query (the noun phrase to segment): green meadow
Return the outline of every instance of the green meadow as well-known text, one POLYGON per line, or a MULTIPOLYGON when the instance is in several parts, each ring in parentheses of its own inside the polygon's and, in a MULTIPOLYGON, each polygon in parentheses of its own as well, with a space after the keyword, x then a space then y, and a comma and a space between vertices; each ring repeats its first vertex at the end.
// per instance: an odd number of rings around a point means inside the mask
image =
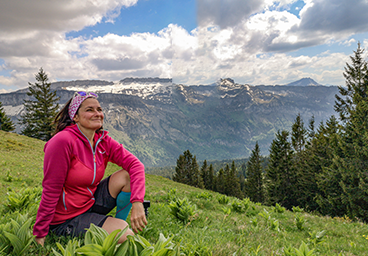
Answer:
MULTIPOLYGON (((296 206, 291 212, 278 205, 270 207, 253 203, 247 199, 241 200, 210 191, 200 189, 174 182, 164 177, 146 174, 146 199, 151 202, 148 215, 148 226, 134 238, 129 239, 124 248, 115 244, 111 237, 103 237, 101 241, 97 237, 98 230, 93 230, 88 236, 77 239, 58 237, 51 234, 47 236, 45 247, 36 245, 31 234, 40 198, 42 175, 43 147, 45 142, 12 133, 0 131, 0 195, 1 203, 0 210, 3 217, 0 221, 0 255, 120 255, 171 255, 297 255, 334 255, 355 256, 368 255, 368 225, 356 219, 342 218, 334 218, 306 212, 296 206)), ((120 168, 109 164, 106 177, 120 168)))

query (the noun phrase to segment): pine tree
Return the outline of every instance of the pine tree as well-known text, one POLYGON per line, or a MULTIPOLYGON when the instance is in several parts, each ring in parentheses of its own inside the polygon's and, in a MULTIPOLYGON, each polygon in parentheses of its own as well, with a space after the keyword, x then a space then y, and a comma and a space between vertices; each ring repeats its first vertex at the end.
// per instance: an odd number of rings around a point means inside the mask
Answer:
POLYGON ((203 181, 204 187, 204 188, 209 190, 210 185, 209 176, 209 171, 208 167, 207 162, 205 159, 204 161, 200 171, 200 175, 203 181))
POLYGON ((245 187, 246 196, 250 198, 251 201, 255 202, 259 202, 263 203, 265 198, 264 195, 263 173, 262 162, 258 143, 257 141, 254 149, 253 149, 250 157, 247 163, 246 174, 247 180, 246 178, 245 187))
POLYGON ((216 184, 215 191, 222 194, 225 194, 225 181, 224 183, 225 178, 224 171, 222 167, 217 174, 216 179, 216 184))
POLYGON ((295 189, 296 178, 295 171, 293 167, 293 153, 290 142, 288 140, 289 133, 284 130, 276 133, 276 137, 273 141, 271 145, 270 151, 269 162, 268 166, 266 170, 266 179, 267 201, 268 205, 273 205, 276 203, 278 203, 289 209, 293 206, 297 205, 297 201, 295 193, 295 189))
POLYGON ((339 114, 342 122, 343 120, 342 132, 337 145, 338 147, 334 156, 332 165, 324 174, 325 177, 331 177, 333 181, 338 182, 339 189, 333 199, 331 208, 335 211, 335 214, 346 214, 350 217, 358 217, 368 222, 368 178, 367 174, 368 162, 368 147, 367 143, 368 133, 368 124, 367 120, 368 112, 368 73, 367 62, 363 58, 363 54, 364 50, 360 48, 360 44, 358 44, 358 49, 354 52, 354 56, 350 57, 352 64, 346 63, 344 75, 346 82, 346 88, 339 86, 339 92, 342 96, 336 95, 335 109, 339 114))
POLYGON ((14 124, 13 123, 9 117, 6 114, 3 108, 2 103, 1 101, 0 103, 0 130, 6 131, 7 132, 15 130, 14 124))
POLYGON ((208 187, 207 189, 211 190, 215 190, 216 178, 214 172, 214 170, 212 164, 210 164, 208 171, 208 187))
POLYGON ((301 117, 300 112, 297 116, 295 121, 293 125, 292 126, 292 132, 291 137, 292 145, 294 149, 297 153, 302 151, 304 148, 306 140, 307 131, 304 126, 304 123, 301 117))
POLYGON ((51 92, 51 83, 48 83, 48 77, 41 67, 36 75, 35 74, 36 83, 34 84, 29 83, 29 92, 26 94, 31 97, 31 100, 24 100, 24 112, 21 116, 20 124, 24 126, 24 128, 21 134, 31 137, 47 141, 52 137, 52 133, 54 129, 53 125, 53 121, 56 115, 59 108, 58 102, 59 98, 56 96, 56 92, 51 92))
POLYGON ((346 120, 350 117, 351 113, 355 109, 357 102, 368 97, 367 78, 368 69, 367 62, 363 58, 364 49, 360 48, 360 43, 358 43, 358 47, 356 51, 354 51, 354 56, 349 56, 352 64, 346 63, 345 71, 343 74, 346 80, 346 87, 339 86, 339 95, 335 95, 336 99, 334 108, 336 112, 338 112, 342 121, 346 120))
POLYGON ((197 161, 195 156, 192 155, 189 150, 186 150, 182 156, 181 154, 177 160, 177 165, 175 169, 175 174, 173 175, 173 179, 174 181, 201 188, 203 188, 203 182, 199 172, 199 169, 197 161))

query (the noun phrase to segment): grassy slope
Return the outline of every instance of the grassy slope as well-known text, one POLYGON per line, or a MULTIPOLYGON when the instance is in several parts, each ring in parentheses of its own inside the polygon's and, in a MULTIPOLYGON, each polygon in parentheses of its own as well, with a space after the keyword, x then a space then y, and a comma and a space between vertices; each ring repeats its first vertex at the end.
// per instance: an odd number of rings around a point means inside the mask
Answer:
MULTIPOLYGON (((316 255, 364 255, 368 255, 368 240, 362 235, 368 235, 368 226, 360 222, 353 222, 343 219, 334 219, 303 213, 302 216, 306 221, 304 230, 297 229, 295 222, 295 213, 287 211, 283 213, 274 213, 273 208, 251 203, 250 209, 244 214, 240 214, 233 211, 229 216, 224 213, 223 208, 231 208, 231 205, 220 205, 217 199, 218 193, 202 190, 174 182, 159 176, 147 174, 147 189, 146 198, 152 202, 149 211, 149 225, 142 234, 154 243, 160 232, 166 236, 173 235, 175 241, 181 240, 186 251, 197 251, 199 255, 207 255, 205 251, 212 251, 213 255, 232 255, 236 250, 239 256, 254 252, 250 255, 283 255, 283 248, 290 246, 298 248, 303 240, 311 248, 315 248, 316 255), (194 221, 186 225, 179 222, 171 216, 168 204, 168 193, 175 191, 179 198, 187 198, 197 206, 197 213, 194 221), (324 242, 316 246, 312 245, 311 233, 319 232, 323 230, 327 231, 324 242), (279 231, 273 230, 260 214, 264 213, 265 208, 270 214, 271 218, 268 223, 278 220, 280 227, 279 231), (260 248, 258 254, 256 254, 257 248, 260 248), (203 196, 209 198, 199 198, 203 196)), ((44 142, 10 133, 0 132, 0 196, 1 202, 5 202, 7 188, 17 189, 23 186, 32 187, 41 185, 42 179, 42 163, 44 142)), ((118 170, 117 166, 109 165, 106 175, 118 170)), ((235 199, 230 198, 230 202, 235 199)))

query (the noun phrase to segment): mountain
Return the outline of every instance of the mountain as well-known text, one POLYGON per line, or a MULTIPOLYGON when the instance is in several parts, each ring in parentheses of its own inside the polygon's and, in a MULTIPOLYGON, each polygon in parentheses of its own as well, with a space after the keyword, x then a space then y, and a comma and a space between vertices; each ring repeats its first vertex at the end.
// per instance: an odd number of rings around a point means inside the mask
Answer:
MULTIPOLYGON (((60 98, 60 104, 64 104, 72 96, 75 91, 88 90, 99 93, 99 100, 104 110, 105 116, 104 128, 109 131, 110 135, 139 157, 146 166, 162 166, 175 164, 178 156, 188 149, 200 160, 217 160, 241 158, 248 157, 257 140, 262 154, 267 155, 272 141, 276 132, 281 129, 289 130, 299 112, 307 125, 308 121, 314 114, 317 125, 320 121, 326 120, 333 114, 334 96, 338 91, 337 87, 315 86, 254 86, 236 83, 230 78, 220 80, 214 85, 195 85, 189 86, 173 83, 171 79, 153 78, 127 78, 116 82, 93 80, 62 82, 53 83, 52 87, 60 98)), ((28 98, 24 89, 14 92, 0 95, 0 99, 7 114, 16 122, 23 110, 23 100, 28 98)), ((22 128, 17 127, 17 132, 22 128)))
POLYGON ((310 78, 303 78, 297 81, 293 82, 292 82, 286 85, 287 86, 321 86, 321 85, 317 83, 317 82, 310 78))

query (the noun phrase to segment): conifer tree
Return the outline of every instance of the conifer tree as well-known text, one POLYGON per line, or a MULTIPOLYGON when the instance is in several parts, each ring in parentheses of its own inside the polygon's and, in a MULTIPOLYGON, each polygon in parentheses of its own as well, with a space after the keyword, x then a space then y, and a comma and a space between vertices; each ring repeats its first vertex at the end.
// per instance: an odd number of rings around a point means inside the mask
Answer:
POLYGON ((53 130, 54 132, 53 121, 59 108, 58 102, 59 98, 56 96, 56 92, 51 92, 51 83, 48 82, 48 76, 41 67, 38 73, 34 76, 37 82, 33 84, 29 82, 29 92, 26 94, 32 99, 28 100, 24 100, 24 112, 21 116, 20 124, 24 126, 24 128, 21 133, 21 134, 46 141, 48 141, 52 136, 53 130))
POLYGON ((216 178, 214 172, 213 166, 211 163, 208 169, 208 187, 207 189, 211 190, 215 190, 216 178))
POLYGON ((304 123, 301 117, 300 112, 297 116, 295 121, 293 125, 292 126, 292 132, 291 137, 292 145, 294 149, 297 153, 301 152, 304 148, 306 140, 307 131, 304 126, 304 123))
POLYGON ((333 181, 337 182, 340 187, 333 199, 335 200, 330 200, 332 210, 337 214, 346 214, 350 217, 357 217, 368 222, 368 178, 367 174, 368 162, 368 147, 367 143, 368 133, 368 124, 367 120, 368 112, 368 73, 367 62, 363 58, 364 51, 358 43, 358 48, 350 58, 352 64, 346 63, 344 75, 346 82, 346 87, 339 87, 339 91, 340 95, 336 95, 335 108, 343 122, 342 130, 332 164, 324 173, 324 177, 330 177, 333 181))
POLYGON ((174 181, 201 188, 203 188, 203 182, 199 172, 199 169, 197 161, 195 156, 192 155, 189 150, 186 150, 182 156, 181 154, 177 160, 177 165, 175 169, 175 174, 173 175, 173 179, 174 181))
POLYGON ((204 161, 201 168, 200 173, 200 175, 203 181, 204 187, 206 189, 210 189, 209 186, 210 188, 209 179, 209 171, 208 167, 207 162, 205 159, 204 161))
POLYGON ((2 103, 1 101, 0 103, 0 130, 6 131, 7 132, 15 130, 14 124, 13 123, 9 117, 6 114, 3 108, 2 103))
POLYGON ((224 171, 222 167, 218 172, 216 178, 216 187, 215 191, 222 194, 225 194, 225 181, 224 183, 225 178, 224 171))
POLYGON ((296 176, 292 161, 293 157, 293 153, 290 142, 288 140, 289 133, 284 130, 277 132, 276 137, 273 141, 271 145, 269 158, 269 162, 268 166, 266 170, 266 179, 267 201, 268 205, 273 205, 276 203, 278 203, 289 209, 293 206, 297 205, 297 201, 295 191, 296 176))
MULTIPOLYGON (((310 210, 317 210, 325 215, 334 216, 343 216, 346 212, 346 208, 341 200, 341 193, 342 193, 340 184, 341 178, 341 173, 334 168, 331 168, 334 160, 337 156, 342 156, 338 146, 341 134, 338 121, 335 116, 331 116, 326 122, 326 124, 321 123, 318 129, 315 137, 312 141, 312 145, 306 153, 310 157, 307 161, 308 165, 305 171, 309 173, 313 173, 316 179, 316 184, 312 178, 309 179, 311 184, 309 185, 310 189, 314 189, 316 195, 310 195, 310 198, 314 198, 314 200, 309 199, 310 210), (311 205, 313 201, 317 204, 318 205, 311 205)), ((308 201, 308 198, 304 198, 304 201, 308 201)))
POLYGON ((263 169, 261 164, 262 160, 261 159, 259 146, 257 141, 255 147, 252 151, 251 155, 247 163, 246 176, 247 178, 245 184, 245 188, 246 196, 250 198, 251 201, 255 202, 259 202, 263 203, 265 198, 264 195, 263 169))
POLYGON ((354 51, 354 56, 350 56, 351 64, 346 63, 345 72, 343 73, 345 80, 346 87, 339 86, 339 94, 335 95, 336 99, 334 108, 336 112, 338 112, 342 121, 346 120, 350 117, 351 113, 355 108, 357 103, 362 100, 368 98, 367 77, 368 69, 367 62, 363 58, 364 49, 360 48, 360 43, 358 43, 358 47, 356 51, 354 51))

